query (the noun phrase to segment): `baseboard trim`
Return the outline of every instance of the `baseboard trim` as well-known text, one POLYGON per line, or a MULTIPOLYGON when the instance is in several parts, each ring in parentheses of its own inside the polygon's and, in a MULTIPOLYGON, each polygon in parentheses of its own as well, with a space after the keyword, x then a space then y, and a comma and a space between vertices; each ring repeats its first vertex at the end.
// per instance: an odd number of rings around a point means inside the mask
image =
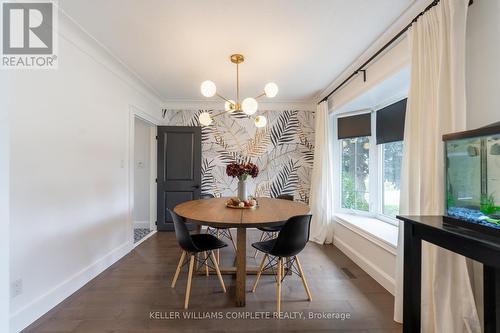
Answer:
POLYGON ((34 300, 10 316, 10 331, 16 333, 21 331, 34 322, 65 299, 71 295, 128 253, 133 249, 133 245, 128 242, 116 248, 106 255, 77 273, 34 300))
POLYGON ((374 279, 383 287, 389 292, 393 295, 395 294, 395 281, 394 279, 357 251, 337 237, 334 237, 334 245, 338 248, 366 272, 374 279))

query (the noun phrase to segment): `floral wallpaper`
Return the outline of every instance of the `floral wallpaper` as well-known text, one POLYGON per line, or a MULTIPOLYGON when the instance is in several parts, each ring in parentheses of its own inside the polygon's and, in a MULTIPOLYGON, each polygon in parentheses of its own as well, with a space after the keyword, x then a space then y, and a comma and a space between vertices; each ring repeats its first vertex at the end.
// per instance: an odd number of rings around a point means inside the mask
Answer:
MULTIPOLYGON (((308 203, 314 152, 314 112, 293 110, 282 111, 259 111, 259 115, 263 115, 268 119, 267 127, 257 129, 252 120, 242 113, 231 114, 227 113, 215 118, 212 124, 207 127, 202 127, 202 193, 211 193, 217 196, 235 196, 237 192, 237 179, 230 178, 225 172, 226 165, 232 162, 253 162, 259 167, 259 175, 255 178, 249 178, 246 183, 250 193, 255 196, 275 197, 281 194, 292 194, 295 199, 308 203)), ((208 111, 213 115, 221 112, 216 110, 168 110, 164 116, 169 126, 199 126, 198 116, 201 112, 208 111)))

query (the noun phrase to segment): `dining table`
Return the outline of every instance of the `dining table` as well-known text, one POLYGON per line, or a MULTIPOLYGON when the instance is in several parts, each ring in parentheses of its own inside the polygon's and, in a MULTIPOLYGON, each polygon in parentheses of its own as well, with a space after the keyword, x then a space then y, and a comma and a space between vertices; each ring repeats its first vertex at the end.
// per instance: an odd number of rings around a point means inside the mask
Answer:
POLYGON ((226 207, 226 203, 230 198, 212 198, 210 199, 204 199, 188 201, 179 204, 174 208, 174 212, 197 226, 197 232, 200 233, 202 225, 221 228, 236 228, 237 232, 236 255, 235 266, 231 267, 220 267, 221 274, 236 274, 235 297, 235 302, 237 307, 241 307, 245 306, 246 298, 246 277, 248 273, 257 273, 258 267, 247 267, 246 260, 246 246, 247 228, 254 228, 276 226, 280 225, 293 216, 309 214, 310 210, 309 206, 301 202, 280 199, 268 198, 256 198, 258 203, 256 207, 252 208, 232 208, 226 207))

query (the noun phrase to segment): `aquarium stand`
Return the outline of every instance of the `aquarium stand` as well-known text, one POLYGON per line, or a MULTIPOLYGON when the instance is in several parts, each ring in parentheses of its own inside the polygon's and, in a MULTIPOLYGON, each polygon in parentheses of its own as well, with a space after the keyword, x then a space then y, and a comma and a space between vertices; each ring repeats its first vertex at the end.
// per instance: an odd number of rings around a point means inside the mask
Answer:
POLYGON ((484 281, 484 323, 485 333, 500 332, 500 241, 496 238, 473 230, 456 227, 443 223, 443 216, 397 216, 404 224, 404 256, 403 321, 403 333, 421 333, 421 314, 420 310, 421 302, 421 245, 423 240, 456 253, 480 262, 484 265, 483 273, 484 281))
POLYGON ((463 228, 462 232, 467 232, 467 229, 471 229, 478 232, 497 238, 500 243, 500 229, 490 227, 475 223, 458 218, 451 216, 444 215, 443 220, 445 225, 452 228, 455 227, 459 228, 463 228))

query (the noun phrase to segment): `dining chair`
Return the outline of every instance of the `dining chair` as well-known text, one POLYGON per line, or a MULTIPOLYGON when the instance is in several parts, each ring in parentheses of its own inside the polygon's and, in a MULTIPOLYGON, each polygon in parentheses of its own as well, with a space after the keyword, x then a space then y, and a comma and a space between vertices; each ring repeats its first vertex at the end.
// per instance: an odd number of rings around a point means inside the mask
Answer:
POLYGON ((276 238, 265 241, 253 243, 252 245, 255 249, 264 253, 264 256, 260 264, 252 290, 252 292, 255 292, 258 282, 263 271, 270 269, 274 271, 277 286, 276 293, 276 312, 280 312, 281 287, 283 279, 290 273, 298 275, 301 279, 308 297, 308 301, 312 301, 312 297, 299 260, 297 255, 303 250, 307 243, 309 238, 309 232, 311 219, 312 215, 300 215, 289 218, 284 225, 276 238))
POLYGON ((189 263, 188 276, 185 299, 184 309, 188 309, 192 277, 196 261, 206 268, 207 276, 209 267, 215 270, 224 293, 227 292, 219 268, 218 263, 213 252, 228 245, 214 236, 209 234, 200 234, 190 235, 186 225, 185 220, 174 212, 169 210, 173 220, 176 238, 182 250, 182 253, 175 272, 172 282, 171 287, 174 288, 176 284, 178 277, 182 267, 189 263), (204 260, 200 260, 197 255, 202 252, 205 254, 204 260), (212 263, 213 267, 209 266, 209 261, 212 263))
MULTIPOLYGON (((264 227, 256 228, 262 232, 259 241, 264 241, 275 238, 285 222, 284 221, 281 225, 266 227, 264 227)), ((283 194, 276 197, 278 199, 293 201, 294 199, 293 195, 283 194)), ((253 258, 257 258, 258 252, 256 249, 254 252, 253 258)))
MULTIPOLYGON (((235 251, 236 253, 236 244, 232 235, 230 228, 218 227, 213 227, 207 226, 206 232, 207 234, 211 234, 216 237, 220 239, 226 238, 226 239, 230 240, 232 244, 235 251)), ((203 194, 204 193, 200 194, 200 199, 209 199, 214 198, 216 197, 212 194, 207 193, 203 194)), ((219 262, 220 256, 219 251, 217 251, 216 254, 217 261, 219 262)))

